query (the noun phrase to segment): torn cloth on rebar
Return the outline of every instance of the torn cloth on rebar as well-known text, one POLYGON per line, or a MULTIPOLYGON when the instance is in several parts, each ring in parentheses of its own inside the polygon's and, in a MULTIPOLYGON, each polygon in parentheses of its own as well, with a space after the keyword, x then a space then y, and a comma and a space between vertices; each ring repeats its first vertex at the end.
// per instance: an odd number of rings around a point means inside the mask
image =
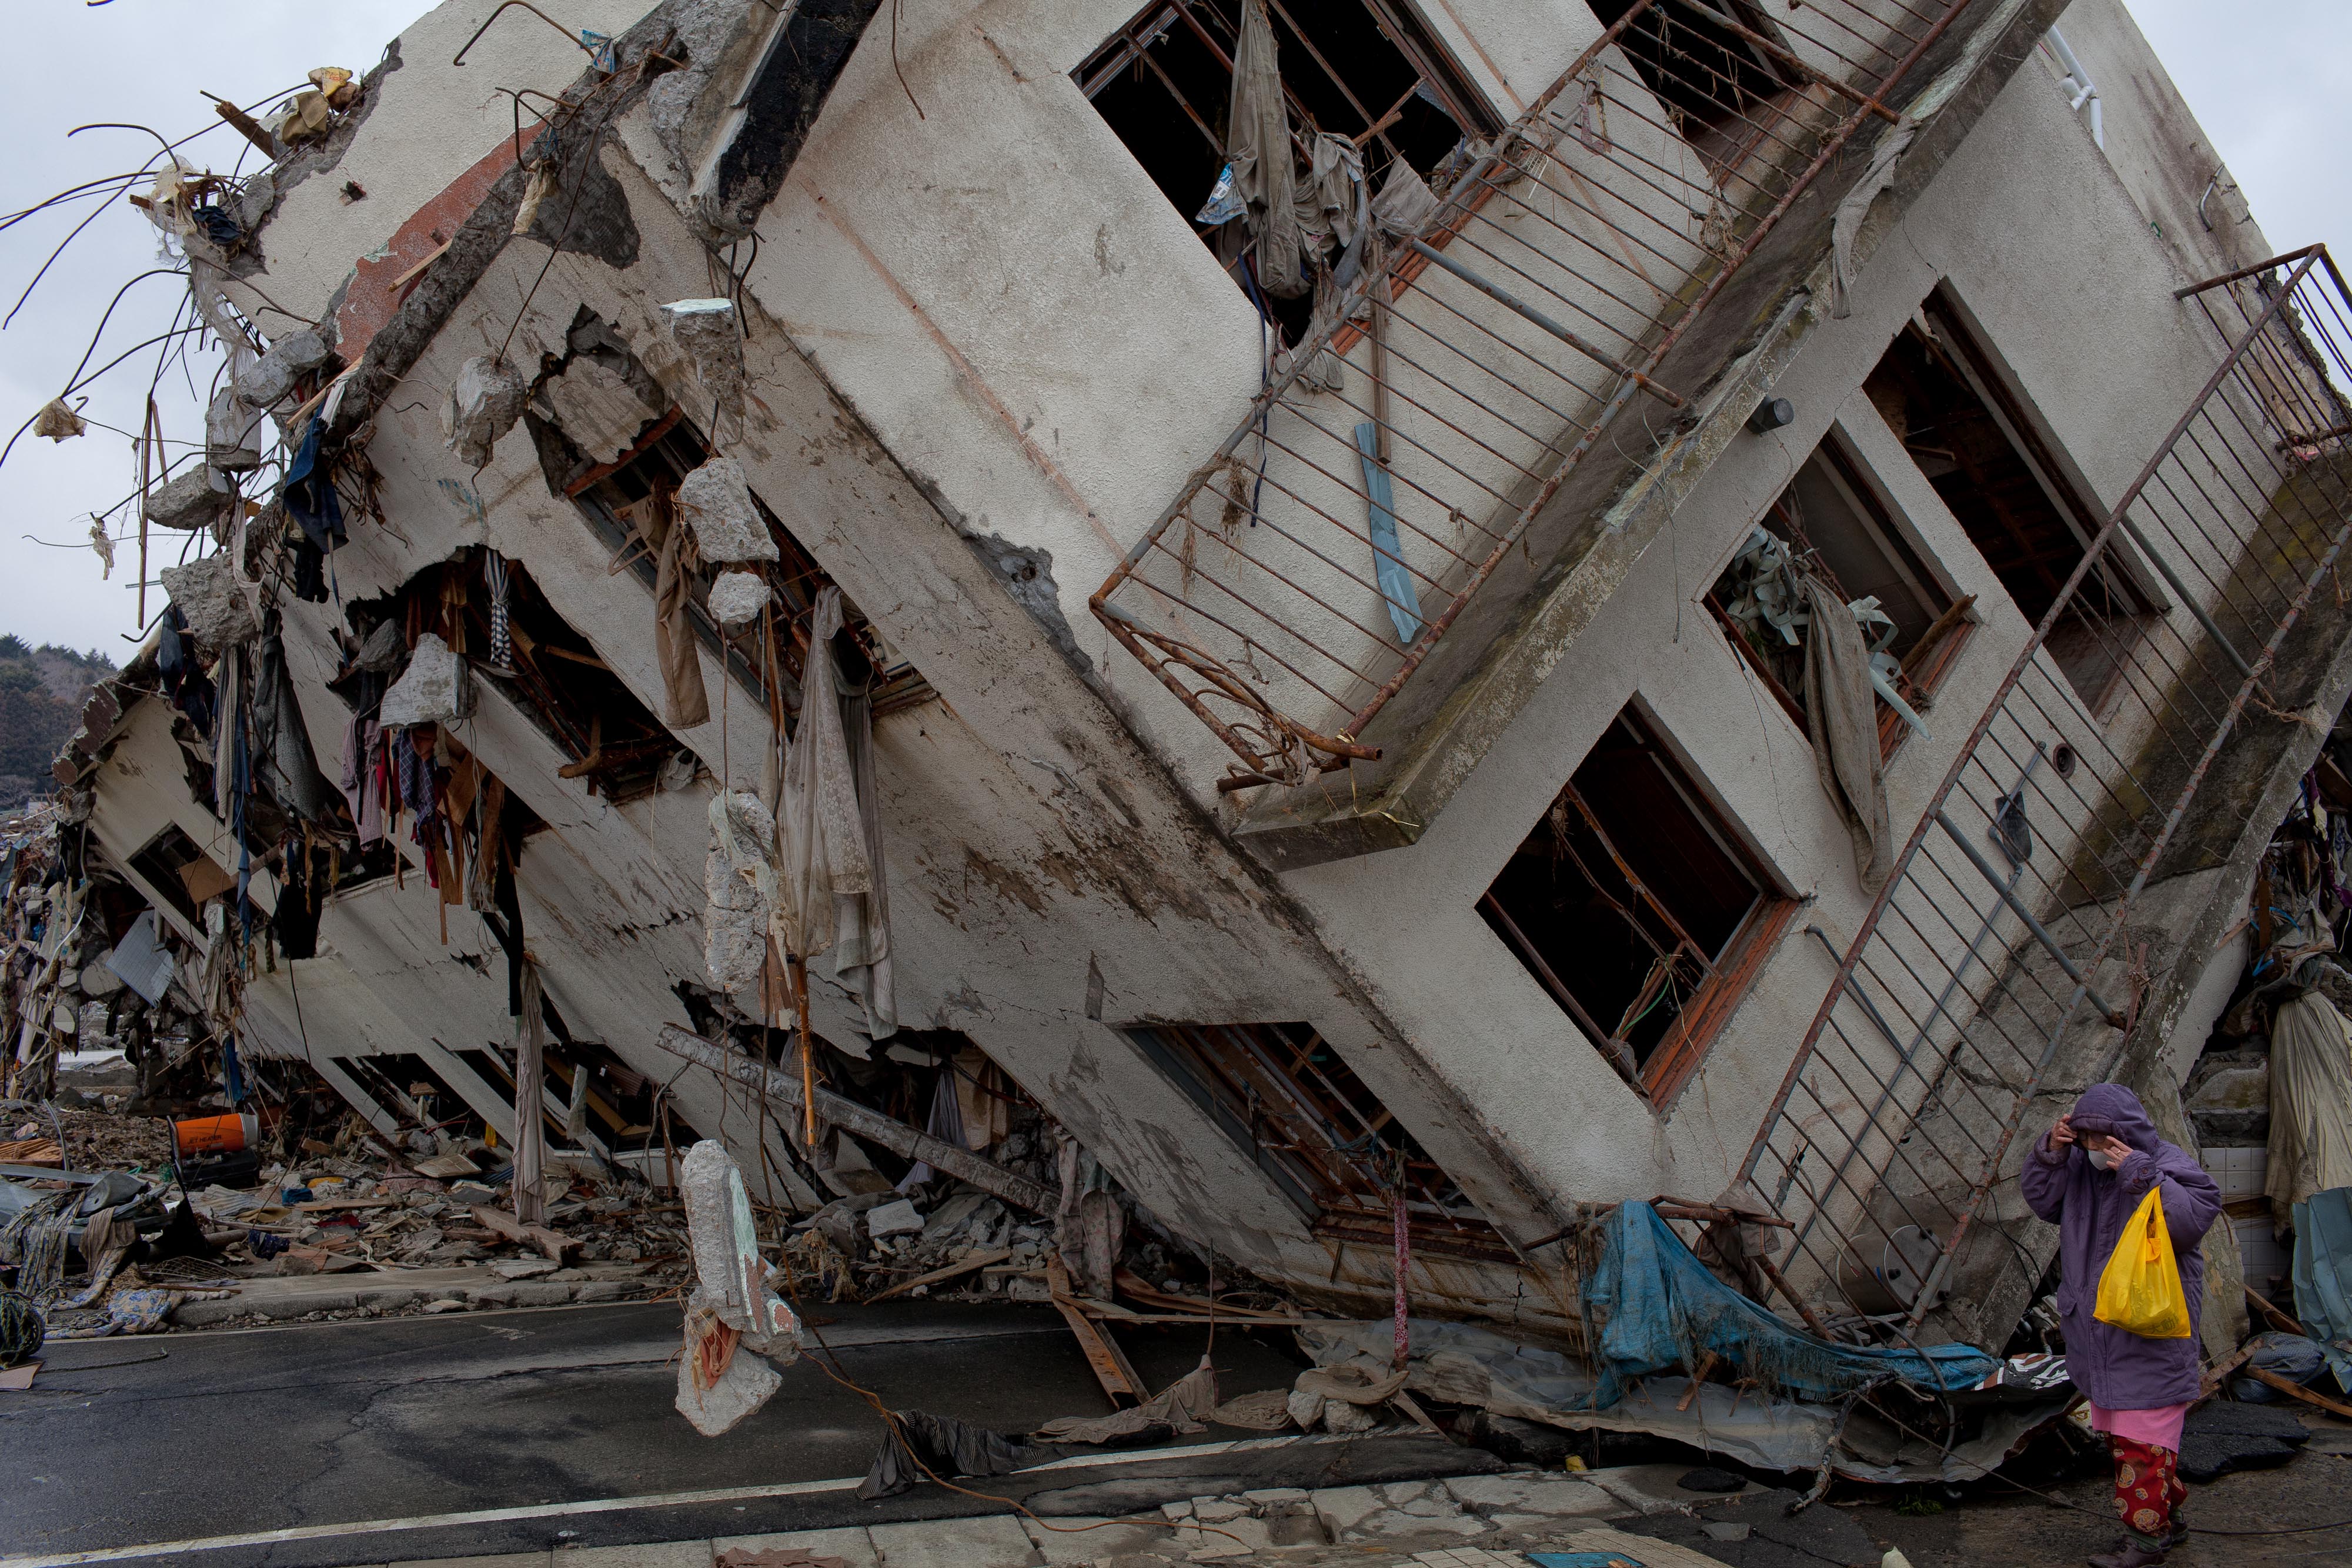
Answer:
POLYGON ((1297 298, 1308 288, 1294 189, 1290 126, 1273 28, 1264 0, 1244 0, 1239 34, 1234 53, 1234 78, 1225 141, 1236 190, 1247 206, 1247 225, 1256 243, 1256 277, 1262 290, 1277 298, 1297 298))
POLYGON ((1625 1202, 1601 1223, 1601 1260, 1584 1282, 1580 1297, 1588 1319, 1601 1325, 1592 1349, 1598 1378, 1591 1401, 1596 1408, 1618 1403, 1631 1381, 1717 1356, 1770 1392, 1819 1400, 1835 1399, 1891 1380, 1944 1392, 1970 1388, 2000 1365, 1995 1358, 1970 1345, 1952 1343, 1920 1350, 1853 1347, 1822 1341, 1796 1328, 1715 1278, 1647 1203, 1625 1202))
POLYGON ((839 699, 842 727, 857 800, 862 836, 872 883, 865 893, 836 897, 835 977, 857 996, 863 1011, 865 1032, 877 1041, 896 1034, 898 1028, 886 877, 869 686, 839 699))
POLYGON ((1810 615, 1805 647, 1807 723, 1822 786, 1849 826, 1861 888, 1874 894, 1891 870, 1892 844, 1868 651, 1852 611, 1820 579, 1807 576, 1801 585, 1810 615))
POLYGON ((835 682, 831 641, 843 626, 840 590, 827 586, 814 603, 803 678, 802 706, 783 768, 782 809, 778 824, 782 858, 776 933, 784 950, 804 959, 832 948, 841 933, 845 903, 856 931, 882 925, 880 910, 869 921, 855 905, 875 891, 878 876, 868 848, 866 821, 858 798, 856 767, 845 732, 835 682))
POLYGON ((1205 1357, 1201 1364, 1151 1399, 1107 1416, 1094 1418, 1063 1417, 1045 1422, 1034 1435, 1043 1441, 1090 1445, 1102 1445, 1132 1440, 1164 1431, 1184 1436, 1206 1430, 1204 1418, 1219 1405, 1215 1371, 1205 1357))
POLYGON ((1896 162, 1918 131, 1916 123, 1906 118, 1889 127, 1880 137, 1868 167, 1834 212, 1832 232, 1832 268, 1829 314, 1842 320, 1851 316, 1850 288, 1853 265, 1853 249, 1873 202, 1894 183, 1896 162))
POLYGON ((688 619, 691 574, 683 558, 689 533, 674 513, 668 497, 656 494, 639 507, 640 530, 656 557, 655 647, 665 689, 665 722, 675 729, 689 728, 708 722, 710 712, 693 630, 688 619))
POLYGON ((929 1474, 943 1479, 1009 1473, 1045 1460, 1050 1454, 987 1428, 957 1419, 909 1410, 892 1412, 889 1431, 866 1476, 856 1490, 856 1497, 868 1501, 908 1491, 929 1474))
POLYGON ((293 687, 279 630, 278 612, 268 612, 258 653, 253 691, 252 743, 256 769, 278 801, 306 820, 316 821, 324 816, 327 792, 293 687))

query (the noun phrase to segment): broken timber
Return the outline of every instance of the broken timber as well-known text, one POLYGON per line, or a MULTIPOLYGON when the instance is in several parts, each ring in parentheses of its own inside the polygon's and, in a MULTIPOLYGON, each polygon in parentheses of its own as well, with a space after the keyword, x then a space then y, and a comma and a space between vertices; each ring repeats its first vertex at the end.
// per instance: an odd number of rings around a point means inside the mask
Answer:
POLYGON ((1072 1293, 1066 1268, 1056 1256, 1046 1266, 1052 1301, 1063 1315, 1114 1408, 1121 1407, 1122 1397, 1138 1404, 1144 1399, 1141 1381, 1116 1341, 1086 1314, 1072 1293))
POLYGON ((475 1205, 470 1211, 478 1224, 509 1243, 533 1245, 546 1256, 560 1264, 565 1261, 567 1253, 579 1251, 583 1244, 579 1239, 565 1236, 542 1225, 523 1223, 506 1211, 483 1205, 475 1205))
MULTIPOLYGON (((815 1116, 855 1135, 876 1143, 904 1157, 923 1161, 1008 1203, 1035 1214, 1052 1214, 1058 1196, 1050 1188, 821 1087, 813 1093, 815 1116)), ((657 1042, 670 1052, 797 1111, 804 1105, 803 1087, 797 1077, 704 1037, 670 1025, 662 1030, 657 1042)))

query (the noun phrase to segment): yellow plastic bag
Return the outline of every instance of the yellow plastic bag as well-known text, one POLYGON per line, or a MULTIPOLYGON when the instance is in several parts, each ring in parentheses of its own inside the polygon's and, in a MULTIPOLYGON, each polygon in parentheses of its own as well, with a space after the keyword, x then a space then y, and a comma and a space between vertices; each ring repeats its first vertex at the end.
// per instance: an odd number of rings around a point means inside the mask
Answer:
POLYGON ((2189 1313, 2158 1188, 2153 1186, 2127 1223, 2102 1274, 2095 1305, 2095 1318, 2143 1338, 2186 1338, 2191 1333, 2189 1313))

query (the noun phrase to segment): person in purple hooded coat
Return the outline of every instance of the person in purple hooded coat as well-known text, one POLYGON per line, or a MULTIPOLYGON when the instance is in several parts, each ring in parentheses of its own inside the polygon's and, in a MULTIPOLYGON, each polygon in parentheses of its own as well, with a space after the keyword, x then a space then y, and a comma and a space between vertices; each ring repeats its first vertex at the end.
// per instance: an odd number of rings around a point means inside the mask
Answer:
POLYGON ((2222 1209, 2218 1186, 2193 1155, 2160 1137, 2137 1096, 2119 1084, 2092 1085, 2028 1154, 2021 1177, 2024 1198, 2037 1216, 2061 1227, 2059 1306, 2070 1375, 2090 1403, 2092 1426, 2108 1435, 2116 1467, 2116 1498, 2127 1534, 2115 1551, 2090 1558, 2095 1568, 2141 1568, 2160 1563, 2188 1531, 2179 1513, 2187 1494, 2175 1471, 2186 1413, 2201 1388, 2197 1329, 2203 1296, 2202 1237, 2222 1209), (2151 1187, 2158 1186, 2192 1323, 2186 1338, 2147 1338, 2095 1319, 2094 1313, 2099 1281, 2127 1223, 2151 1187))

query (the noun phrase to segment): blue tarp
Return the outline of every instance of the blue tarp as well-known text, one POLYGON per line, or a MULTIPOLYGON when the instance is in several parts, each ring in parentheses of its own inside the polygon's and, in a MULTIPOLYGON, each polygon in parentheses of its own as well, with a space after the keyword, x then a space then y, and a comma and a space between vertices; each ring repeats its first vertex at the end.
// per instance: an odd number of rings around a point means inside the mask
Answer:
POLYGON ((1591 1402, 1596 1409, 1616 1405, 1632 1379, 1700 1364, 1709 1352, 1760 1382, 1767 1391, 1818 1400, 1835 1399, 1891 1380, 1947 1392, 1970 1388, 2000 1367, 1997 1359, 1969 1345, 1946 1343, 1923 1350, 1864 1348, 1830 1343, 1796 1328, 1714 1277, 1649 1204, 1626 1201, 1602 1224, 1602 1259, 1583 1284, 1582 1298, 1599 1377, 1591 1402))
POLYGON ((2322 1351, 2341 1388, 2352 1392, 2352 1186, 2319 1191, 2292 1209, 2295 1236, 2292 1281, 2296 1315, 2322 1351))

